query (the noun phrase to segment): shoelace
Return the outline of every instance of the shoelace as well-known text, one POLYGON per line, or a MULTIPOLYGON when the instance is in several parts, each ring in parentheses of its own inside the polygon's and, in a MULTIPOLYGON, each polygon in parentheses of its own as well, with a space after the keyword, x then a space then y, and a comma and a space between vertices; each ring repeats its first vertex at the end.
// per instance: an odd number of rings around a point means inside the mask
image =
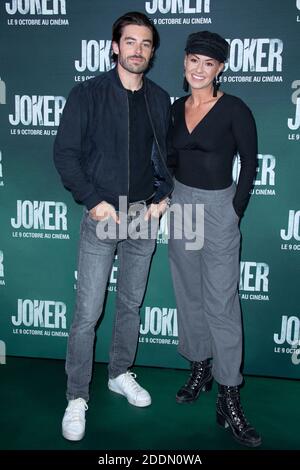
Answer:
POLYGON ((72 421, 75 420, 79 421, 82 417, 83 411, 87 411, 88 409, 88 405, 81 399, 77 399, 70 403, 69 406, 68 412, 72 421))
POLYGON ((201 365, 197 367, 194 366, 189 378, 185 385, 185 387, 189 387, 193 389, 193 388, 197 387, 199 382, 202 378, 204 372, 204 368, 203 365, 201 365))
POLYGON ((137 377, 135 373, 127 371, 124 380, 134 393, 135 392, 139 392, 141 388, 139 385, 135 380, 136 376, 137 377))
POLYGON ((238 394, 237 396, 233 395, 228 398, 227 401, 230 411, 231 414, 236 424, 239 428, 241 430, 242 430, 250 425, 249 424, 245 416, 244 411, 240 402, 238 394))

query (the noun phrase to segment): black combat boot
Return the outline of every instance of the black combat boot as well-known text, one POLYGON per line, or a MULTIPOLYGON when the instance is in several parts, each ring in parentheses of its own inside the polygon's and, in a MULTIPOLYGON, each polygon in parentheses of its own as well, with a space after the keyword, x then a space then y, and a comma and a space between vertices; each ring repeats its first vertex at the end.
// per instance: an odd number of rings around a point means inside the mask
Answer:
POLYGON ((212 387, 213 378, 211 372, 211 366, 208 359, 200 362, 191 362, 191 373, 189 378, 186 384, 177 392, 176 399, 178 403, 192 402, 197 399, 201 391, 210 391, 212 387))
POLYGON ((234 438, 241 444, 251 447, 255 447, 261 445, 261 438, 254 428, 249 424, 245 417, 240 401, 239 386, 227 386, 219 385, 219 391, 217 399, 216 410, 217 423, 225 428, 229 427, 234 438))

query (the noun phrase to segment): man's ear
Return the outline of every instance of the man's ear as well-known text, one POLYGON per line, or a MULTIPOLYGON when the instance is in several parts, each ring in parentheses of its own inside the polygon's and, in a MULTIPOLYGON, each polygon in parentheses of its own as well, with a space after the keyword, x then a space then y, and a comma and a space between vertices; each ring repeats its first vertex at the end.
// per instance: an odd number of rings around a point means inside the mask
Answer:
POLYGON ((112 44, 112 49, 114 53, 114 54, 118 55, 119 53, 119 47, 117 43, 118 42, 113 41, 112 44))

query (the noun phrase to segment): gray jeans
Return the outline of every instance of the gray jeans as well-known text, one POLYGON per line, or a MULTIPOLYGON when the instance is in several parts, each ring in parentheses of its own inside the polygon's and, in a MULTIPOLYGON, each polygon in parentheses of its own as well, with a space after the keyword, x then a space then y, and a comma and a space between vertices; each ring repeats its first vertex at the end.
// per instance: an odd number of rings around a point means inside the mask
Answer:
POLYGON ((184 357, 191 361, 200 361, 213 357, 212 373, 215 379, 221 384, 231 386, 239 385, 243 379, 240 370, 242 355, 242 325, 238 291, 239 273, 239 256, 240 242, 239 219, 234 210, 232 203, 236 188, 234 184, 230 187, 223 190, 203 190, 186 186, 176 181, 171 204, 204 204, 204 244, 202 248, 196 251, 186 250, 186 239, 176 240, 171 233, 169 244, 169 256, 178 313, 179 351, 184 357))
MULTIPOLYGON (((98 223, 92 219, 86 210, 81 223, 78 267, 77 290, 77 296, 74 316, 69 336, 66 363, 66 372, 68 376, 67 395, 67 400, 79 398, 89 399, 89 385, 91 380, 95 334, 95 327, 102 312, 108 282, 116 250, 118 254, 119 265, 117 283, 116 311, 110 352, 109 377, 113 378, 125 372, 133 363, 135 357, 139 333, 139 326, 140 322, 139 311, 145 291, 151 259, 155 248, 156 239, 153 235, 153 225, 152 229, 152 238, 144 239, 120 238, 120 234, 113 238, 99 239, 96 233, 98 223)), ((125 224, 129 225, 133 219, 128 215, 125 224)), ((144 229, 148 230, 150 223, 145 223, 144 229)), ((158 229, 158 219, 155 220, 154 225, 158 229)))

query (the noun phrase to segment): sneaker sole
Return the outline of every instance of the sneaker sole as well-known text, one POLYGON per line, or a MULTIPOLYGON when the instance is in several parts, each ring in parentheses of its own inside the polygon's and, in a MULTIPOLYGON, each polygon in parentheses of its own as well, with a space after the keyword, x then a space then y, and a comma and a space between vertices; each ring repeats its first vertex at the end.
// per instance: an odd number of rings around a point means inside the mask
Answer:
POLYGON ((85 432, 84 430, 84 432, 80 434, 76 434, 76 435, 71 433, 65 432, 67 431, 62 430, 62 434, 64 438, 70 441, 79 441, 84 438, 85 432))
POLYGON ((122 392, 118 389, 115 388, 108 383, 108 386, 109 390, 120 395, 124 396, 131 405, 138 407, 146 407, 151 405, 151 399, 143 402, 137 402, 129 398, 122 392))

